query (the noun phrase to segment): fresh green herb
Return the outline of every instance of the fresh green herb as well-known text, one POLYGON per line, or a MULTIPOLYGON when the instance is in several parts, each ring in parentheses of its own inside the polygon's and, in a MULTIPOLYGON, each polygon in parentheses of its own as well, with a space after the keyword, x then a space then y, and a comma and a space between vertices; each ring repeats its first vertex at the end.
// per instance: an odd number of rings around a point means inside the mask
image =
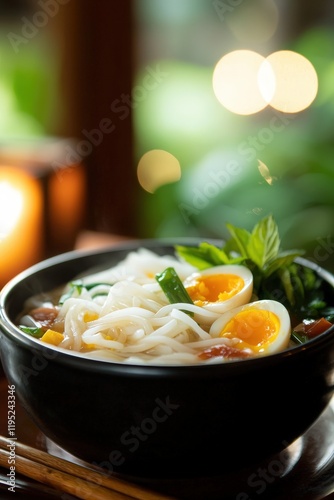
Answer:
POLYGON ((81 293, 83 286, 82 282, 70 282, 69 285, 69 290, 62 295, 61 296, 59 300, 59 305, 63 305, 65 301, 74 296, 75 295, 79 296, 81 293))
POLYGON ((84 284, 83 287, 84 288, 89 291, 98 286, 106 286, 110 287, 113 285, 109 283, 99 282, 100 283, 96 283, 84 284))
POLYGON ((176 246, 176 249, 179 256, 194 266, 201 270, 217 265, 226 264, 238 264, 244 261, 244 257, 232 257, 222 249, 219 248, 209 243, 205 242, 202 242, 196 247, 176 246))
POLYGON ((164 293, 171 304, 176 303, 186 303, 193 304, 193 302, 185 288, 180 278, 173 267, 167 267, 163 272, 156 274, 155 278, 159 284, 164 293))
MULTIPOLYGON (((110 289, 111 285, 112 287, 113 285, 109 283, 100 282, 98 283, 85 284, 84 287, 87 291, 90 291, 97 287, 101 287, 101 286, 105 287, 106 286, 110 289)), ((108 296, 109 291, 101 290, 93 292, 92 294, 92 298, 94 298, 100 296, 108 296)))
MULTIPOLYGON (((83 290, 85 290, 89 291, 100 285, 109 286, 113 286, 109 283, 95 283, 85 284, 81 281, 74 281, 69 283, 69 290, 62 295, 59 300, 59 305, 63 305, 64 302, 70 298, 76 296, 80 296, 83 290)), ((107 293, 105 292, 95 293, 94 297, 100 295, 107 295, 107 293)))
POLYGON ((325 307, 322 311, 323 317, 332 323, 334 323, 334 307, 325 307))
POLYGON ((108 296, 108 292, 100 292, 92 294, 92 298, 94 298, 102 296, 108 296))
POLYGON ((321 289, 322 281, 313 270, 296 262, 296 258, 304 254, 303 250, 296 250, 282 251, 280 238, 277 225, 270 214, 256 224, 251 232, 245 229, 236 227, 230 224, 225 225, 232 237, 220 248, 206 242, 201 243, 196 247, 176 246, 175 249, 178 256, 193 265, 201 269, 224 264, 241 264, 246 266, 253 272, 254 288, 254 294, 260 299, 271 299, 281 301, 294 312, 301 313, 303 309, 312 309, 313 313, 316 312, 316 317, 321 317, 323 309, 326 305, 321 289), (318 306, 314 307, 317 302, 318 306))
POLYGON ((297 344, 302 344, 306 343, 309 339, 307 335, 300 333, 301 332, 292 331, 291 336, 291 340, 297 344))
POLYGON ((36 338, 41 338, 45 332, 42 328, 36 327, 29 327, 22 325, 20 325, 19 328, 24 332, 36 338))

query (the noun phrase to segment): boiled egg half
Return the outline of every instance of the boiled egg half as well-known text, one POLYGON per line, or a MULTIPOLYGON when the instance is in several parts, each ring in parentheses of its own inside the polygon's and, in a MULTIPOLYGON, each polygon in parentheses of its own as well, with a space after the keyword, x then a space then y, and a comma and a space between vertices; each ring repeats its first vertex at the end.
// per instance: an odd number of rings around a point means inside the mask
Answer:
POLYGON ((209 334, 213 337, 221 337, 233 340, 233 347, 248 352, 252 355, 261 355, 270 354, 281 351, 287 348, 290 340, 291 328, 290 316, 284 305, 279 302, 271 300, 261 300, 243 305, 227 312, 212 323, 209 334))
POLYGON ((188 293, 194 304, 204 308, 215 313, 221 314, 240 305, 248 303, 251 299, 253 288, 253 276, 251 272, 247 267, 240 265, 223 265, 216 266, 206 269, 201 272, 196 272, 189 276, 183 283, 188 293))

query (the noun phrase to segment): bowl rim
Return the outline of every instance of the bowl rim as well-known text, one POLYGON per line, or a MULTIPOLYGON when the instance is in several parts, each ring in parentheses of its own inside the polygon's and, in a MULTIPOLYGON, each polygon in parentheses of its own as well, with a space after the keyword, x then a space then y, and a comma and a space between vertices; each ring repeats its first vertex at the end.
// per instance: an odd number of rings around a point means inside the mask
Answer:
MULTIPOLYGON (((230 361, 222 363, 187 364, 183 365, 177 364, 140 364, 115 362, 106 359, 88 358, 83 354, 55 346, 40 343, 38 340, 19 330, 9 317, 6 310, 7 299, 14 289, 19 286, 22 281, 38 272, 43 272, 49 268, 76 260, 106 254, 112 254, 116 252, 124 252, 146 247, 149 251, 163 247, 173 247, 178 244, 187 245, 197 244, 205 239, 197 237, 184 237, 182 238, 163 238, 131 239, 98 249, 73 250, 50 257, 39 262, 21 272, 6 283, 0 292, 0 340, 3 334, 20 346, 43 356, 47 359, 56 359, 60 364, 71 365, 75 364, 85 369, 92 367, 98 371, 118 371, 132 373, 136 372, 141 373, 164 372, 177 373, 192 370, 199 372, 210 370, 230 371, 236 368, 244 367, 245 370, 280 361, 280 360, 302 355, 306 351, 323 348, 323 344, 330 344, 334 338, 334 325, 318 336, 305 343, 283 351, 259 357, 230 361)), ((294 261, 312 269, 334 288, 334 274, 307 258, 299 257, 294 261)), ((222 240, 206 238, 205 240, 217 245, 222 244, 222 240)))

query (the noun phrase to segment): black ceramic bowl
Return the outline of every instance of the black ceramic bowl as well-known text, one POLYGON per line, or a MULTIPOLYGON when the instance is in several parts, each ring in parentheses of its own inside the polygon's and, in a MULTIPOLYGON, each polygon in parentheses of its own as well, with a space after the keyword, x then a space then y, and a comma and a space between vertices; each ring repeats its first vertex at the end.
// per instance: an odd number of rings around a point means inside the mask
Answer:
MULTIPOLYGON (((323 411, 333 395, 334 367, 334 327, 307 344, 287 351, 265 357, 212 365, 184 366, 138 366, 86 359, 45 346, 21 334, 14 323, 26 299, 37 293, 51 290, 81 273, 100 266, 108 267, 123 259, 129 250, 142 246, 152 249, 159 254, 173 253, 173 245, 168 241, 144 240, 102 251, 85 253, 71 252, 45 261, 22 273, 5 286, 1 294, 0 313, 2 363, 10 384, 15 384, 17 397, 33 420, 50 439, 75 456, 118 473, 141 478, 183 477, 219 474, 267 458, 283 449, 304 433, 323 411)), ((329 297, 333 300, 334 277, 322 269, 315 267, 316 271, 327 281, 329 297)), ((308 261, 303 262, 310 267, 315 266, 308 261)))

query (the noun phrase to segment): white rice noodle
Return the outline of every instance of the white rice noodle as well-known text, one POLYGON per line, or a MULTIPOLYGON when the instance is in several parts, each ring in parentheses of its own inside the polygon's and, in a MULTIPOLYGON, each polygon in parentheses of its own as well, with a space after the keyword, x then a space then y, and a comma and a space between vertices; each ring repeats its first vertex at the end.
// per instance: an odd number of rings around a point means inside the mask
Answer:
POLYGON ((170 305, 154 275, 172 265, 182 280, 194 272, 195 268, 172 257, 161 257, 148 250, 140 249, 136 252, 130 252, 124 261, 109 269, 81 278, 84 283, 99 284, 88 291, 84 289, 80 295, 67 299, 61 307, 58 319, 64 322, 64 339, 59 346, 76 351, 80 351, 87 357, 126 363, 144 364, 195 364, 214 361, 210 360, 206 361, 200 360, 197 354, 204 349, 217 344, 231 344, 230 340, 219 338, 212 338, 208 332, 210 326, 218 315, 196 305, 181 303, 170 305))

